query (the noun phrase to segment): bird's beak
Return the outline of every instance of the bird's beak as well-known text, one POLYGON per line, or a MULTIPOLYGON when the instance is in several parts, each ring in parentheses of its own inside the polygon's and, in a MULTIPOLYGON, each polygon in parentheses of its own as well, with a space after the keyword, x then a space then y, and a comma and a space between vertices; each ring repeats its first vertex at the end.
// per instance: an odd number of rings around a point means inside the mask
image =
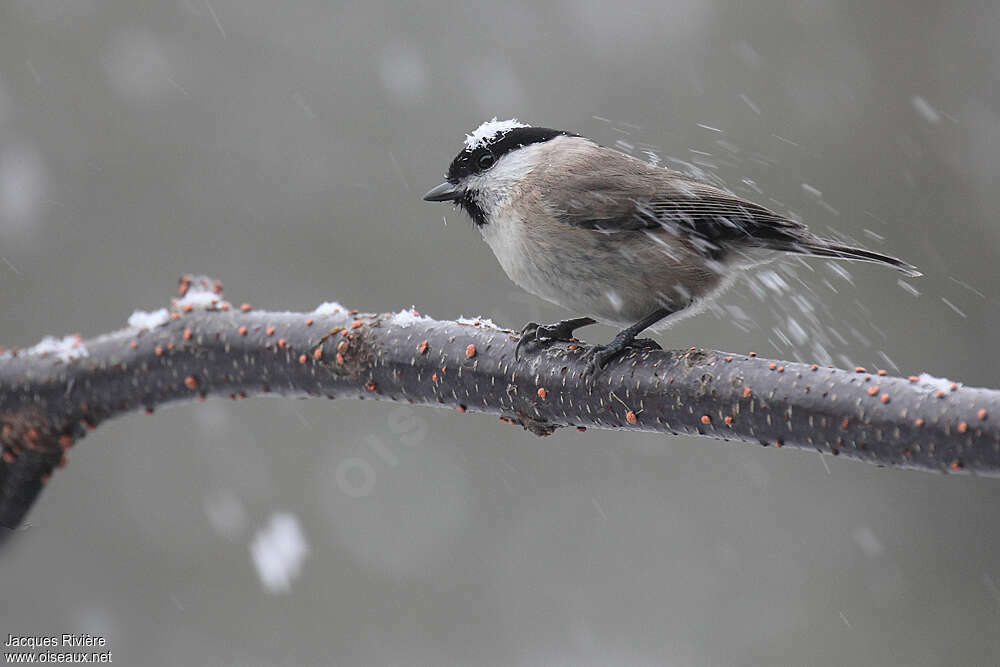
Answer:
POLYGON ((444 182, 427 192, 423 198, 426 201, 436 202, 451 201, 459 199, 463 196, 463 191, 458 186, 448 182, 444 182))

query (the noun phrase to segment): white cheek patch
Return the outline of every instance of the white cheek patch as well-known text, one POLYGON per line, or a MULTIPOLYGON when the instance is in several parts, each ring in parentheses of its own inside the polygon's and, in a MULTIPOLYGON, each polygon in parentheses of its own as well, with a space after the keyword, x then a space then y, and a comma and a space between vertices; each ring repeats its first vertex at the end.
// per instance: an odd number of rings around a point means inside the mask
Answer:
POLYGON ((516 149, 504 155, 486 172, 468 177, 466 183, 467 190, 472 193, 476 201, 488 216, 502 207, 509 199, 523 181, 524 177, 532 171, 542 157, 546 144, 533 144, 516 149))

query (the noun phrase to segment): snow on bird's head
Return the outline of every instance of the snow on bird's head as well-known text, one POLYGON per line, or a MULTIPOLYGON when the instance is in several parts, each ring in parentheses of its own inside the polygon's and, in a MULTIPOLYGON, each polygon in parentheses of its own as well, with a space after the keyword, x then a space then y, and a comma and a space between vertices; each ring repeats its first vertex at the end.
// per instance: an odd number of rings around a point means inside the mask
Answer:
POLYGON ((465 144, 468 150, 474 150, 490 142, 499 135, 499 137, 516 128, 525 127, 530 127, 529 124, 519 122, 515 117, 509 120, 500 121, 494 116, 490 121, 486 121, 470 134, 466 134, 465 144))

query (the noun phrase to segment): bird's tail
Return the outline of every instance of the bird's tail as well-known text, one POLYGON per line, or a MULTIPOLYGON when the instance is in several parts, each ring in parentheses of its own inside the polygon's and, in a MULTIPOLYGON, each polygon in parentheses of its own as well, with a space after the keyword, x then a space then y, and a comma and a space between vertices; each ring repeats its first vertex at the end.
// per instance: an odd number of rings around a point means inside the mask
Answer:
POLYGON ((824 239, 814 237, 816 240, 800 241, 778 249, 813 256, 872 262, 885 264, 894 268, 911 277, 917 277, 923 275, 916 267, 899 259, 884 254, 840 244, 824 239))

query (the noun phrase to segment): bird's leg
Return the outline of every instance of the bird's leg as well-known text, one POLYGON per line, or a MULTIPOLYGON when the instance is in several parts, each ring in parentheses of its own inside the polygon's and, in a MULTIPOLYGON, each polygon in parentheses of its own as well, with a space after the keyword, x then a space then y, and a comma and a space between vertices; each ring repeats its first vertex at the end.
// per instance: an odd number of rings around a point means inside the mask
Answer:
POLYGON ((538 345, 559 341, 567 341, 571 340, 573 333, 576 329, 596 323, 596 320, 589 317, 582 317, 564 320, 548 325, 540 325, 531 321, 522 329, 519 341, 515 349, 515 359, 519 358, 519 351, 523 345, 531 343, 538 345))
POLYGON ((606 346, 594 346, 588 352, 587 373, 594 375, 608 363, 629 349, 636 347, 651 349, 662 349, 656 342, 650 339, 637 339, 636 336, 644 330, 675 312, 665 308, 658 308, 640 321, 618 333, 612 341, 606 346))

